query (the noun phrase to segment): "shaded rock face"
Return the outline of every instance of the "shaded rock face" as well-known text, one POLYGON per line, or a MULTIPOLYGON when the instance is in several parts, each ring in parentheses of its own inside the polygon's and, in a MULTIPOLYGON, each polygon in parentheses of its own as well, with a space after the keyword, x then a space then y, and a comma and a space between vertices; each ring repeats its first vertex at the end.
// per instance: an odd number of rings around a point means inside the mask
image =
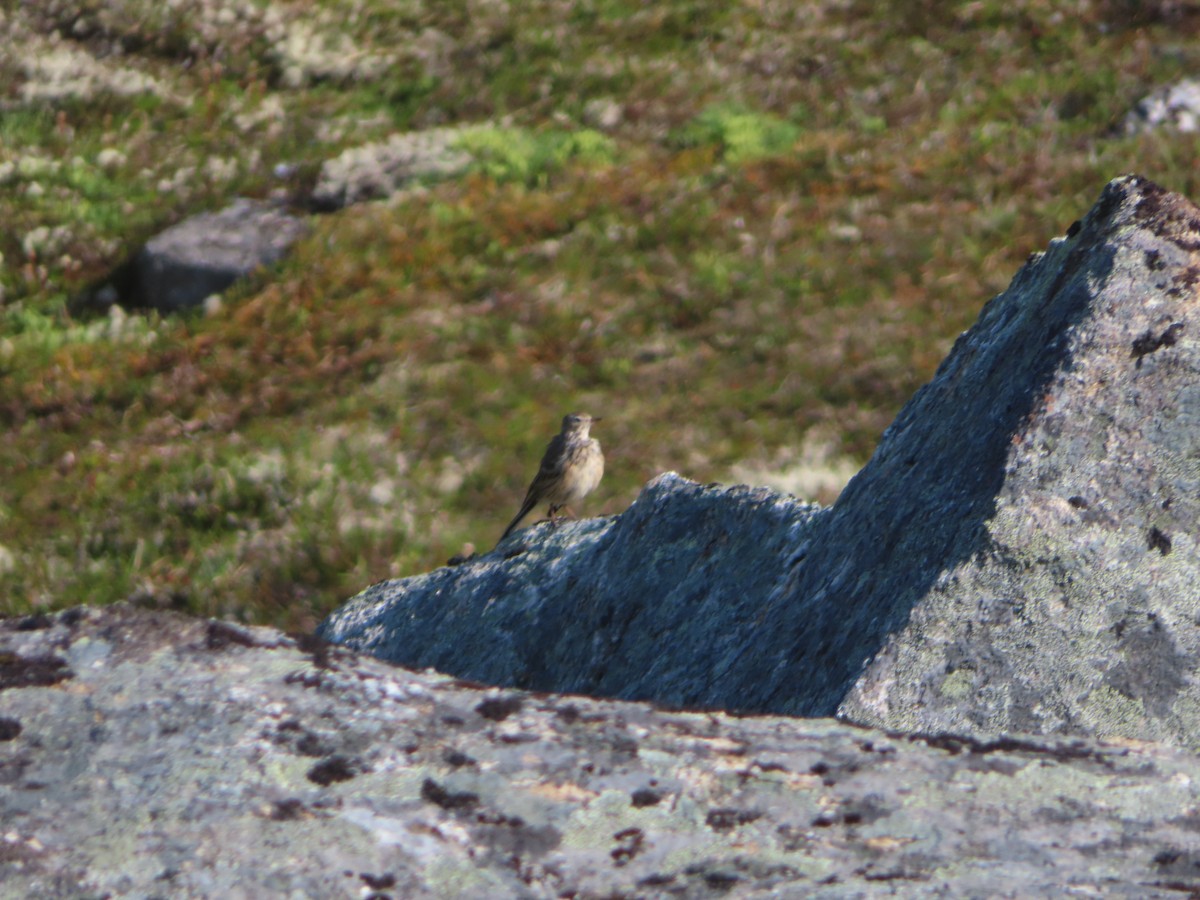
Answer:
POLYGON ((241 199, 221 211, 193 216, 152 238, 139 253, 122 277, 126 294, 120 298, 123 304, 155 308, 168 314, 200 305, 209 296, 220 292, 258 267, 275 264, 307 229, 306 224, 268 203, 241 199))
POLYGON ((345 650, 220 622, 116 607, 0 621, 0 896, 25 898, 146 897, 496 898, 609 897, 1056 897, 1075 895, 1162 899, 1200 890, 1193 814, 1200 802, 1200 760, 1176 749, 1053 740, 910 737, 821 720, 665 712, 640 704, 488 689, 436 674, 407 672, 345 650))
POLYGON ((1028 262, 887 430, 872 459, 827 511, 793 504, 791 519, 776 512, 792 501, 763 493, 735 508, 717 492, 672 478, 660 479, 621 518, 561 530, 547 543, 537 530, 467 568, 377 586, 328 618, 322 633, 396 661, 545 689, 585 690, 670 703, 816 716, 835 713, 889 727, 1089 733, 1154 738, 1200 747, 1200 690, 1193 675, 1200 655, 1200 594, 1195 526, 1200 509, 1200 354, 1192 312, 1200 276, 1200 209, 1141 178, 1112 181, 1088 216, 1028 262), (676 583, 701 570, 684 615, 671 606, 676 583), (557 622, 532 644, 512 639, 530 622, 557 622), (670 527, 643 513, 643 503, 676 507, 670 527), (618 538, 631 548, 617 559, 608 550, 618 538), (639 645, 654 642, 653 666, 639 645), (604 678, 582 676, 603 665, 604 678))
POLYGON ((621 517, 550 526, 544 523, 514 534, 492 554, 406 582, 384 582, 367 590, 323 624, 319 634, 394 661, 434 668, 488 683, 628 698, 651 698, 675 706, 713 706, 728 651, 727 641, 760 610, 757 602, 783 574, 786 554, 818 509, 767 489, 704 488, 670 473, 653 481, 621 517))

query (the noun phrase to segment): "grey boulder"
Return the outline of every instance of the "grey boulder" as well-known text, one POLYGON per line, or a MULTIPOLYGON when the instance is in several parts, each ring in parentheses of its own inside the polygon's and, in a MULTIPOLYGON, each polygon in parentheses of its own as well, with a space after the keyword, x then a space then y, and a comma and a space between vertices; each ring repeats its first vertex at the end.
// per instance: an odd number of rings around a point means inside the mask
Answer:
POLYGON ((281 260, 292 244, 306 232, 307 224, 269 202, 239 199, 223 210, 193 216, 151 238, 135 258, 132 276, 133 296, 121 298, 124 303, 154 308, 166 314, 199 306, 210 296, 219 293, 260 266, 272 265, 281 260))

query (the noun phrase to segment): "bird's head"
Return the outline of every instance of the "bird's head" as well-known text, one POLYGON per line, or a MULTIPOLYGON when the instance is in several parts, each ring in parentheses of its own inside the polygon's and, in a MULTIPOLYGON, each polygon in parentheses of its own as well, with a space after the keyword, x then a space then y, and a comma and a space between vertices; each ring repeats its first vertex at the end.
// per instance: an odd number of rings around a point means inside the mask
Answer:
POLYGON ((585 413, 572 413, 564 416, 562 423, 562 434, 567 435, 575 435, 586 438, 593 423, 600 421, 600 417, 594 417, 585 413))

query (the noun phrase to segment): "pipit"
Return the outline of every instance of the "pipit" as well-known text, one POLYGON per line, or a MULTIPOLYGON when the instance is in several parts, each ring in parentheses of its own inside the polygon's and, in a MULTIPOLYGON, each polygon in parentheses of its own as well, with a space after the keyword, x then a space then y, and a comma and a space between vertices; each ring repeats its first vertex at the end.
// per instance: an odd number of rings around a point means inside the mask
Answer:
POLYGON ((591 424, 601 419, 583 413, 567 415, 563 418, 561 432, 551 440, 542 459, 539 470, 529 487, 520 509, 501 537, 501 542, 511 533, 525 516, 541 502, 549 503, 549 516, 552 524, 559 509, 564 509, 573 516, 568 504, 579 502, 598 485, 603 475, 604 459, 600 443, 588 435, 591 424))

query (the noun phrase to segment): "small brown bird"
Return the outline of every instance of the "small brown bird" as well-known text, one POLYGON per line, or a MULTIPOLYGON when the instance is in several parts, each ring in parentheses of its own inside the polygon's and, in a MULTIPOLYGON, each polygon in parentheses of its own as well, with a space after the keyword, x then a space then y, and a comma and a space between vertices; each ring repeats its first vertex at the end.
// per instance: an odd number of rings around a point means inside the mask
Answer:
POLYGON ((561 432, 551 440, 542 459, 539 470, 529 487, 522 506, 501 537, 502 542, 532 509, 543 501, 548 502, 550 520, 554 523, 556 511, 564 508, 572 515, 569 504, 579 502, 599 484, 604 470, 604 459, 600 443, 589 435, 590 426, 601 419, 582 413, 563 417, 561 432))

